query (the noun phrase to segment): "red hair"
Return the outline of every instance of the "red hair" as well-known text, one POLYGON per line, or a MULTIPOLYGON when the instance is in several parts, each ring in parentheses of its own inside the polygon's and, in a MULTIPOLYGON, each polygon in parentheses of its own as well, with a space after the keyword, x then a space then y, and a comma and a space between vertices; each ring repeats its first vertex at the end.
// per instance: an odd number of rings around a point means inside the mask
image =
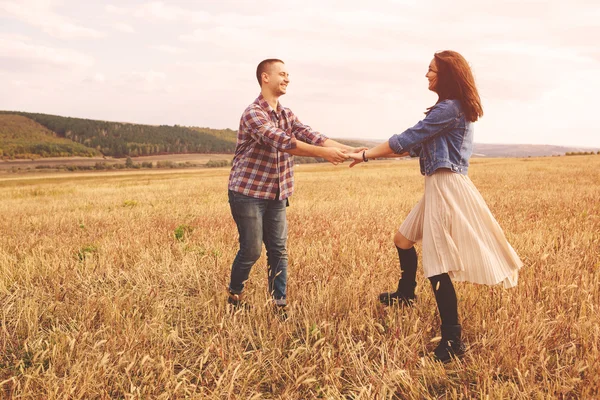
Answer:
POLYGON ((437 103, 447 99, 456 99, 460 101, 467 120, 473 122, 477 121, 479 117, 483 116, 483 111, 480 98, 471 69, 463 56, 454 51, 446 50, 434 54, 435 61, 437 69, 437 81, 434 90, 439 96, 437 103))

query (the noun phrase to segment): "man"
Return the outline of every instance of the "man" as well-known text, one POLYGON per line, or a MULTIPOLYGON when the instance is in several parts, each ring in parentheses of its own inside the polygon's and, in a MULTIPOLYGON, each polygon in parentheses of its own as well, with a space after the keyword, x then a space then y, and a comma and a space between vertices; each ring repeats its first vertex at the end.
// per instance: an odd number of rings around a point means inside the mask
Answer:
POLYGON ((279 59, 266 59, 257 66, 256 76, 261 87, 261 94, 243 113, 240 123, 235 154, 230 175, 228 189, 230 208, 238 230, 240 248, 232 264, 228 303, 235 307, 246 306, 242 299, 243 288, 252 267, 261 255, 263 241, 267 250, 268 276, 268 289, 278 310, 285 316, 288 257, 286 248, 287 234, 286 208, 289 204, 288 199, 293 194, 293 155, 320 157, 336 165, 348 158, 345 153, 358 150, 337 142, 301 123, 291 110, 279 104, 279 97, 285 94, 290 80, 285 64, 279 59))

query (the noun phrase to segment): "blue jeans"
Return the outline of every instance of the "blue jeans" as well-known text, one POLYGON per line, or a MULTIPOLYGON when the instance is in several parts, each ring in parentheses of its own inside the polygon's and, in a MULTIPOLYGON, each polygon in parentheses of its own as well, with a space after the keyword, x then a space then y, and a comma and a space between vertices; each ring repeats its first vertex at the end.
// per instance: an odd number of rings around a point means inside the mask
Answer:
POLYGON ((229 287, 229 291, 234 294, 241 294, 248 278, 252 267, 260 257, 262 249, 263 241, 267 251, 268 277, 268 289, 277 305, 286 305, 287 270, 288 260, 286 247, 287 237, 287 225, 286 212, 287 200, 269 200, 253 198, 230 190, 228 194, 231 211, 239 233, 239 240, 240 248, 233 262, 229 287))

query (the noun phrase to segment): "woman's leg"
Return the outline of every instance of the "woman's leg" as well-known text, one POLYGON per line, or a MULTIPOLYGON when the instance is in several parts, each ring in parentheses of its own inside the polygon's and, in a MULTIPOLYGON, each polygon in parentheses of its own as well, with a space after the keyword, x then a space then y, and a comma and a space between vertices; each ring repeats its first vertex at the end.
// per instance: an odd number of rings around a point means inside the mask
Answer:
POLYGON ((437 275, 429 278, 436 300, 442 325, 458 325, 457 299, 455 290, 448 273, 437 275))
POLYGON ((386 293, 380 294, 379 299, 383 304, 390 305, 396 302, 408 304, 416 298, 415 294, 416 282, 416 274, 418 258, 414 247, 414 243, 406 238, 398 231, 393 239, 398 253, 401 272, 401 275, 396 292, 386 293))
POLYGON ((451 280, 448 274, 444 273, 429 278, 433 290, 440 315, 442 337, 438 346, 434 351, 435 359, 445 363, 451 361, 452 357, 459 357, 463 355, 465 351, 465 347, 461 337, 461 327, 458 322, 457 299, 456 293, 451 280))

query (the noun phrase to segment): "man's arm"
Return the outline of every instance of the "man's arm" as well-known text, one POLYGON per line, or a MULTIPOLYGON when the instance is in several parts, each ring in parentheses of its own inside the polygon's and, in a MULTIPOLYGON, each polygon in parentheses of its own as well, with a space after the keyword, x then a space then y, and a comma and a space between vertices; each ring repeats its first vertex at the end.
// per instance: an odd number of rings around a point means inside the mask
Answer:
POLYGON ((394 151, 390 146, 389 141, 387 141, 371 149, 348 154, 349 158, 354 160, 349 167, 351 167, 364 161, 363 156, 367 159, 374 158, 389 158, 409 156, 409 152, 404 152, 399 154, 394 152, 394 151))
POLYGON ((300 122, 297 116, 292 113, 291 110, 287 110, 290 112, 292 121, 292 131, 294 135, 298 140, 315 146, 332 147, 342 149, 346 153, 362 151, 367 149, 367 147, 354 147, 348 146, 329 138, 324 134, 314 131, 311 127, 300 122))
POLYGON ((343 144, 332 139, 327 139, 327 140, 323 142, 322 146, 325 147, 334 147, 342 149, 345 153, 350 153, 359 152, 368 149, 367 147, 353 147, 346 145, 343 144))
POLYGON ((347 159, 348 157, 340 148, 336 147, 325 147, 312 145, 298 140, 294 149, 282 150, 287 153, 292 155, 314 157, 318 157, 323 158, 328 161, 335 165, 347 159))
POLYGON ((253 139, 259 143, 263 143, 279 150, 293 155, 315 157, 320 157, 336 165, 348 158, 339 148, 325 148, 309 144, 288 135, 283 131, 274 125, 268 118, 263 110, 258 108, 251 108, 243 115, 243 122, 247 127, 249 132, 253 139))

